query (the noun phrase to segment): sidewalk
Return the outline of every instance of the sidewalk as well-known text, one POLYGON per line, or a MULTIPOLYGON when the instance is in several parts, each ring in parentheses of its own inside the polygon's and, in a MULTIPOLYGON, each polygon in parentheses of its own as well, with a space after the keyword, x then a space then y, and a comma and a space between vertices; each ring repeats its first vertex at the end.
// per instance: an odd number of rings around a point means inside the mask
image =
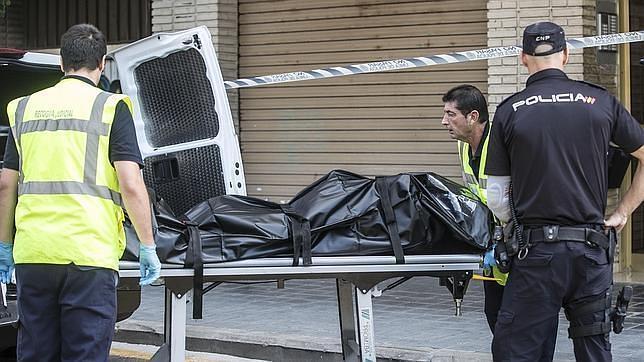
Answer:
MULTIPOLYGON (((277 361, 302 361, 311 360, 340 361, 340 336, 334 280, 287 280, 284 289, 277 289, 275 283, 263 284, 222 284, 204 296, 203 320, 188 320, 188 350, 219 353, 277 361)), ((490 347, 491 337, 483 312, 483 292, 481 282, 472 281, 464 300, 462 317, 455 317, 453 302, 447 289, 438 285, 438 278, 417 277, 373 299, 377 355, 385 360, 434 361, 491 361, 490 347)), ((160 344, 163 327, 163 287, 148 287, 144 289, 141 306, 131 318, 117 324, 117 340, 133 343, 160 344)), ((629 310, 630 314, 624 332, 619 335, 612 335, 614 361, 644 361, 644 285, 635 286, 635 295, 629 310)), ((555 358, 559 361, 574 361, 571 342, 567 337, 568 324, 562 312, 555 358)), ((187 314, 191 317, 191 303, 187 314)))

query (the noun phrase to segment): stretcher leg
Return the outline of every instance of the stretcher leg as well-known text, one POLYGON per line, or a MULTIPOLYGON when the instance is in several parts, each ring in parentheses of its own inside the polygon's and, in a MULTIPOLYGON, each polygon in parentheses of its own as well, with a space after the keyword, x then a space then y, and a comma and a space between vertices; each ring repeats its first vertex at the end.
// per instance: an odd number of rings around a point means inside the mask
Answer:
POLYGON ((356 314, 358 322, 358 335, 361 353, 361 362, 376 362, 374 323, 373 325, 372 293, 372 289, 366 292, 364 292, 358 288, 355 288, 356 302, 356 314))
POLYGON ((151 361, 164 361, 181 362, 185 361, 186 320, 187 297, 185 293, 181 293, 177 294, 166 287, 165 293, 164 338, 164 343, 151 359, 151 361))
POLYGON ((342 347, 343 361, 360 361, 360 349, 356 333, 356 325, 353 293, 354 287, 351 282, 341 279, 336 279, 338 302, 338 306, 342 347))

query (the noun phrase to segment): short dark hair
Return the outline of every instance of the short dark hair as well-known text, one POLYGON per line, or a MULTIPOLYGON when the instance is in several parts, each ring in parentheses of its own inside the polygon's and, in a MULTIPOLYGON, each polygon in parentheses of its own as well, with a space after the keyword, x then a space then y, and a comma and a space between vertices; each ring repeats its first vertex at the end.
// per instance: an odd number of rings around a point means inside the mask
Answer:
POLYGON ((107 51, 106 41, 103 33, 94 26, 89 24, 78 24, 72 26, 62 35, 60 53, 62 59, 63 69, 65 72, 85 68, 89 70, 94 70, 98 68, 107 51))
POLYGON ((463 84, 450 89, 447 93, 443 95, 442 100, 445 103, 450 102, 454 102, 458 110, 464 115, 466 115, 474 110, 478 111, 479 115, 479 122, 488 122, 489 116, 486 99, 485 98, 479 89, 474 86, 467 84, 463 84))

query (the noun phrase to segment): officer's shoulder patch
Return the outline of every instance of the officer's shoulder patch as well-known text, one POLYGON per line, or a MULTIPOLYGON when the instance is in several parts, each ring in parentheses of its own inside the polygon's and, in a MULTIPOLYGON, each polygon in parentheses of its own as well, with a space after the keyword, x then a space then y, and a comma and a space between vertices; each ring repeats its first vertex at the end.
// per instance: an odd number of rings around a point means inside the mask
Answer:
POLYGON ((580 83, 599 89, 605 91, 607 91, 607 89, 599 85, 589 82, 581 80, 576 80, 574 81, 580 83))
POLYGON ((522 90, 517 92, 507 97, 498 104, 497 109, 499 108, 511 99, 525 91, 525 89, 522 90))

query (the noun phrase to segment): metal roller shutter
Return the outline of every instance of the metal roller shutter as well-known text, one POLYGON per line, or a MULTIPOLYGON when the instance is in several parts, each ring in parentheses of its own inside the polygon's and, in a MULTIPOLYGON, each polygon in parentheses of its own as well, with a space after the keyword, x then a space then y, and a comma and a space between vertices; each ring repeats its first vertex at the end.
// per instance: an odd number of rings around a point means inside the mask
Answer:
MULTIPOLYGON (((381 175, 409 171, 433 171, 454 179, 460 179, 456 146, 439 123, 443 113, 441 95, 451 87, 463 83, 471 83, 487 93, 487 61, 480 61, 384 73, 377 73, 240 89, 240 137, 249 195, 285 202, 302 188, 330 170, 340 168, 366 175, 381 175)), ((482 0, 415 1, 405 0, 338 0, 316 1, 285 0, 281 1, 239 0, 239 76, 245 77, 442 53, 487 47, 487 2, 482 0)))

